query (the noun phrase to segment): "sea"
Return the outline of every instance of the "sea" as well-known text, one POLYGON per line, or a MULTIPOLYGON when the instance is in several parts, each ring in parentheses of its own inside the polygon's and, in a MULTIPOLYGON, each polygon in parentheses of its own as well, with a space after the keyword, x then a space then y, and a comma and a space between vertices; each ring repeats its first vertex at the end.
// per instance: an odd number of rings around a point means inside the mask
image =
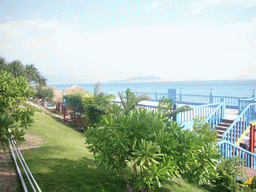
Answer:
MULTIPOLYGON (((157 92, 161 94, 167 94, 169 89, 177 89, 178 94, 181 90, 183 94, 209 95, 212 91, 214 96, 223 96, 246 97, 251 97, 253 94, 253 90, 256 89, 256 79, 250 79, 248 80, 220 80, 208 81, 210 80, 204 81, 164 81, 142 82, 120 82, 102 83, 102 89, 101 91, 108 94, 112 94, 118 97, 118 92, 124 91, 128 88, 130 88, 132 92, 139 93, 153 93, 157 92)), ((77 85, 92 93, 93 93, 95 84, 91 83, 77 83, 77 85)), ((48 86, 51 86, 59 90, 70 87, 75 84, 48 84, 48 86)))

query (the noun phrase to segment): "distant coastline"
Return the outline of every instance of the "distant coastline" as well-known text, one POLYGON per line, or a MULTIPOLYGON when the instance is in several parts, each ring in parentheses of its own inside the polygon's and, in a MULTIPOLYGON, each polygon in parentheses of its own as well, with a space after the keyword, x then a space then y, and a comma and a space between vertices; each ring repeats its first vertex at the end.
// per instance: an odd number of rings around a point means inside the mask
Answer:
POLYGON ((109 83, 118 83, 133 82, 159 82, 168 81, 165 79, 160 77, 154 76, 136 76, 138 77, 134 77, 122 80, 114 81, 109 81, 109 83))
MULTIPOLYGON (((169 83, 167 82, 174 83, 190 83, 197 82, 195 83, 202 82, 200 83, 217 82, 224 82, 222 83, 229 82, 233 82, 250 81, 255 81, 256 79, 252 78, 244 79, 239 79, 235 78, 233 79, 215 80, 201 80, 197 79, 187 80, 164 80, 166 79, 158 80, 143 80, 145 81, 125 80, 116 81, 100 82, 103 84, 120 83, 159 83, 164 82, 169 83)), ((84 84, 90 84, 94 85, 96 83, 90 82, 70 82, 68 83, 64 82, 58 83, 47 83, 48 86, 55 85, 69 85, 71 86, 75 84, 79 85, 84 84)), ((255 87, 256 89, 256 86, 255 87)))

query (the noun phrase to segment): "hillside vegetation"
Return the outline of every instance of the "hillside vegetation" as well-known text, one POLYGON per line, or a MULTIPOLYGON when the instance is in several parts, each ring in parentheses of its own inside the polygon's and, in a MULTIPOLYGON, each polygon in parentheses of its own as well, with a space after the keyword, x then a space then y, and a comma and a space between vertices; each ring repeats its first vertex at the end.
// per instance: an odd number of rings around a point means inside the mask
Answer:
MULTIPOLYGON (((42 112, 35 112, 33 125, 26 131, 26 138, 34 138, 34 141, 28 140, 25 143, 21 144, 21 148, 29 143, 29 148, 22 150, 25 159, 40 187, 44 191, 93 191, 91 192, 100 191, 126 191, 126 186, 123 180, 110 174, 94 165, 94 160, 92 154, 88 152, 85 143, 86 140, 85 135, 74 130, 69 126, 61 121, 50 116, 42 112)), ((173 182, 170 182, 162 187, 161 191, 205 191, 207 190, 197 188, 194 184, 190 184, 181 179, 174 179, 173 182)))

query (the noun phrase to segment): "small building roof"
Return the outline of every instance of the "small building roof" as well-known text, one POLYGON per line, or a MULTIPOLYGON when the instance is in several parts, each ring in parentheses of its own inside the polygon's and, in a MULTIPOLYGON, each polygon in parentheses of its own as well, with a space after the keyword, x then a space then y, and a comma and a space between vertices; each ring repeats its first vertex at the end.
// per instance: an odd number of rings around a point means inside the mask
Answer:
POLYGON ((63 100, 63 93, 67 94, 76 93, 83 93, 87 94, 91 93, 82 88, 77 85, 74 85, 68 88, 64 88, 64 89, 60 91, 55 94, 52 100, 54 101, 52 102, 61 102, 62 104, 63 100))

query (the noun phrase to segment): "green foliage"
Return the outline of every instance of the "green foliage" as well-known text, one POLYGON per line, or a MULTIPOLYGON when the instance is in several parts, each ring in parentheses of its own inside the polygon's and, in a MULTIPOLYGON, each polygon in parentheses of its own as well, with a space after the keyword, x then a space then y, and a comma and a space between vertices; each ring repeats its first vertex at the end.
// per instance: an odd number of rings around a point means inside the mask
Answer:
POLYGON ((254 176, 251 183, 250 182, 249 186, 251 189, 256 189, 256 177, 254 176))
POLYGON ((22 61, 16 60, 8 64, 8 68, 7 68, 10 73, 16 78, 18 77, 25 76, 25 69, 21 62, 22 61))
POLYGON ((192 110, 192 108, 188 106, 184 106, 179 108, 178 109, 176 105, 175 108, 173 102, 172 104, 172 99, 170 98, 162 97, 159 101, 158 107, 158 111, 163 111, 163 115, 164 114, 170 118, 170 120, 173 116, 174 117, 179 113, 192 110))
POLYGON ((237 181, 237 178, 242 178, 244 174, 242 168, 242 162, 243 160, 238 157, 232 157, 228 158, 221 158, 221 162, 218 166, 217 172, 218 170, 219 175, 215 180, 215 186, 214 190, 216 191, 235 192, 244 191, 242 190, 247 188, 247 186, 246 185, 241 183, 237 181))
POLYGON ((7 71, 12 74, 15 78, 20 77, 25 77, 28 82, 31 83, 35 83, 40 85, 41 86, 46 86, 46 79, 40 74, 38 70, 33 64, 24 66, 19 60, 12 61, 11 63, 7 63, 4 58, 0 57, 0 70, 4 70, 7 71))
POLYGON ((128 181, 130 177, 123 171, 127 168, 129 161, 133 170, 132 185, 137 189, 141 190, 146 188, 150 189, 154 187, 160 187, 162 182, 175 176, 177 176, 177 171, 178 169, 174 159, 161 152, 161 148, 157 142, 156 143, 155 133, 166 128, 163 117, 161 116, 155 116, 153 112, 148 112, 144 109, 141 108, 130 112, 126 115, 121 113, 115 116, 109 115, 103 119, 99 127, 93 128, 89 128, 86 133, 87 137, 87 143, 92 145, 88 147, 89 151, 93 152, 96 161, 107 170, 114 170, 120 175, 129 183, 128 181))
MULTIPOLYGON (((118 191, 122 192, 125 191, 126 186, 122 178, 114 176, 114 175, 94 165, 94 160, 92 154, 88 152, 85 143, 85 135, 77 131, 61 121, 48 115, 44 112, 39 113, 35 112, 33 125, 28 130, 27 128, 26 133, 30 134, 36 143, 36 149, 33 141, 31 148, 27 150, 23 150, 22 153, 28 165, 38 184, 43 192, 54 191, 58 192, 69 191, 80 192, 78 191, 91 192, 113 192, 118 191)), ((28 180, 25 181, 28 187, 30 186, 28 180)), ((31 187, 27 191, 34 191, 31 187)), ((22 189, 16 191, 23 191, 23 187, 22 189)), ((25 176, 24 171, 22 176, 25 176)))
POLYGON ((40 74, 37 68, 32 64, 30 65, 26 65, 25 68, 25 78, 29 81, 27 82, 33 83, 37 83, 41 86, 46 86, 46 79, 40 75, 40 74))
POLYGON ((98 83, 97 83, 94 88, 94 94, 86 94, 83 99, 83 105, 85 112, 85 114, 89 117, 90 121, 90 125, 96 126, 102 119, 103 116, 110 113, 113 109, 111 105, 111 99, 115 99, 113 95, 108 95, 102 92, 100 92, 100 86, 102 86, 98 83))
POLYGON ((119 92, 118 94, 120 98, 122 106, 123 106, 124 113, 127 114, 132 110, 134 110, 138 103, 143 100, 151 100, 149 99, 151 98, 146 95, 140 95, 138 98, 134 93, 133 94, 129 88, 126 91, 125 97, 124 95, 123 95, 119 92))
POLYGON ((193 129, 196 133, 204 135, 206 137, 205 142, 217 143, 218 141, 217 135, 217 131, 213 129, 212 128, 206 121, 205 118, 203 118, 197 117, 194 121, 193 129))
POLYGON ((147 112, 143 107, 135 110, 131 110, 127 115, 123 113, 115 114, 110 114, 102 120, 98 127, 88 129, 86 133, 87 137, 87 143, 91 145, 87 148, 94 154, 95 161, 107 170, 112 170, 120 175, 130 184, 136 189, 142 191, 158 188, 166 181, 181 175, 187 176, 190 175, 190 179, 200 184, 211 181, 218 174, 216 168, 220 155, 215 145, 210 143, 206 144, 202 142, 207 137, 188 130, 184 130, 175 122, 169 120, 169 116, 162 111, 154 112, 155 111, 147 112), (132 177, 125 171, 129 164, 132 169, 132 177))
POLYGON ((29 109, 22 108, 18 105, 20 105, 21 101, 25 101, 34 94, 30 87, 29 83, 22 77, 14 78, 14 76, 9 73, 5 71, 0 71, 0 77, 1 75, 0 84, 0 139, 4 145, 9 139, 14 139, 20 141, 24 140, 23 136, 25 132, 21 129, 17 129, 17 127, 26 128, 31 125, 32 121, 31 116, 33 115, 33 111, 29 109), (10 128, 11 132, 8 131, 10 128), (13 135, 13 137, 10 136, 13 135))
POLYGON ((85 94, 83 93, 70 93, 72 94, 65 95, 63 98, 66 104, 73 112, 71 114, 70 112, 71 118, 73 125, 76 124, 80 126, 81 127, 86 127, 89 123, 90 122, 89 117, 84 115, 85 113, 85 111, 83 103, 83 99, 85 94))
POLYGON ((41 86, 37 86, 36 88, 37 92, 36 96, 37 94, 37 98, 38 97, 44 100, 45 100, 50 103, 51 101, 52 103, 52 98, 54 97, 54 93, 53 89, 49 88, 45 88, 41 86))
POLYGON ((6 62, 4 58, 0 57, 0 71, 3 70, 7 70, 7 66, 6 62))
POLYGON ((83 113, 85 112, 83 104, 83 98, 85 94, 83 93, 72 93, 70 94, 64 95, 63 99, 65 100, 67 106, 69 106, 72 110, 72 111, 76 112, 83 113))

